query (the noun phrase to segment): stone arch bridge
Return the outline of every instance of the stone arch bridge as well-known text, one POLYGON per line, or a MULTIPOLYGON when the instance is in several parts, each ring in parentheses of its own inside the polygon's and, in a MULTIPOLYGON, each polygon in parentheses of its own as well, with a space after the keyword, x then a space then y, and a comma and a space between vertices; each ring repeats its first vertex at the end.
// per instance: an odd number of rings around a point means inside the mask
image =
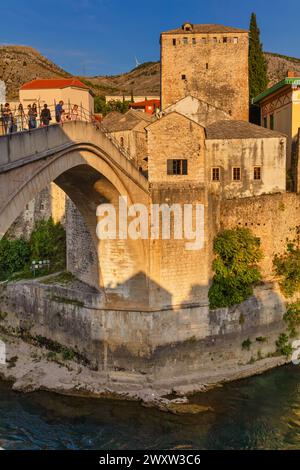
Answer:
POLYGON ((108 240, 100 242, 96 236, 96 209, 101 202, 110 202, 117 206, 120 196, 126 196, 129 204, 138 203, 149 204, 149 193, 148 180, 140 173, 133 160, 113 141, 106 134, 101 128, 86 122, 67 122, 64 126, 55 125, 0 137, 0 237, 4 235, 10 226, 34 197, 51 182, 55 182, 70 198, 79 210, 90 233, 96 255, 86 279, 91 285, 114 293, 114 302, 119 294, 124 298, 138 297, 145 298, 145 290, 147 286, 148 248, 145 241, 134 242, 129 240, 108 240), (119 293, 118 286, 122 286, 119 293))

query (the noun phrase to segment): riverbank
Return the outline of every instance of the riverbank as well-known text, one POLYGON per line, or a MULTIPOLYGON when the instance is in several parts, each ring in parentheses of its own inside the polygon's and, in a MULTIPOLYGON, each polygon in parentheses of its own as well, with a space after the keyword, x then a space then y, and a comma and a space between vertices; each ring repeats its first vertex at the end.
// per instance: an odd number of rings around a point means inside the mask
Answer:
POLYGON ((18 338, 2 334, 2 339, 6 342, 7 352, 7 364, 0 364, 0 378, 11 383, 13 390, 27 393, 42 390, 70 396, 115 399, 138 401, 144 406, 155 407, 163 411, 169 411, 176 414, 197 413, 210 411, 204 407, 198 407, 189 403, 188 396, 198 392, 204 392, 228 382, 255 375, 261 374, 268 370, 282 365, 287 362, 286 357, 272 357, 263 359, 251 364, 241 365, 229 368, 224 367, 222 372, 204 376, 193 375, 185 379, 191 383, 181 386, 162 386, 155 382, 155 378, 144 377, 140 374, 131 372, 131 374, 119 371, 105 373, 92 370, 71 360, 64 360, 57 356, 53 356, 49 350, 31 345, 18 338), (172 393, 172 399, 165 398, 172 393))

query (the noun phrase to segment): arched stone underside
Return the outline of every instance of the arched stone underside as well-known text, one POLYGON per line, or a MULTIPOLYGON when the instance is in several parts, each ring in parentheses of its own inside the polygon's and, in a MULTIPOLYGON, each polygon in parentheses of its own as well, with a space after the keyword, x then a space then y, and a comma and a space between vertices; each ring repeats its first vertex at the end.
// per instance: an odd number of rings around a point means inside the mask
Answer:
MULTIPOLYGON (((94 244, 94 251, 97 255, 89 265, 89 272, 85 273, 84 281, 104 291, 108 302, 113 301, 117 306, 119 299, 123 307, 127 301, 129 308, 133 298, 139 304, 139 298, 144 305, 147 298, 148 247, 145 241, 115 240, 99 241, 96 235, 96 226, 97 222, 96 213, 97 206, 105 202, 110 202, 118 209, 119 196, 126 196, 129 205, 136 202, 148 205, 149 201, 146 182, 130 162, 125 159, 110 142, 95 130, 88 127, 89 132, 96 133, 96 137, 93 142, 80 142, 72 140, 57 151, 53 147, 51 155, 38 159, 38 152, 33 148, 29 148, 30 157, 21 158, 19 166, 18 161, 1 165, 3 161, 0 156, 0 234, 4 234, 22 211, 26 205, 30 201, 51 182, 55 182, 70 198, 79 210, 88 229, 94 244), (106 143, 102 148, 94 142, 97 138, 106 143)), ((84 252, 78 254, 84 257, 84 252)), ((81 130, 84 126, 78 125, 81 130)))

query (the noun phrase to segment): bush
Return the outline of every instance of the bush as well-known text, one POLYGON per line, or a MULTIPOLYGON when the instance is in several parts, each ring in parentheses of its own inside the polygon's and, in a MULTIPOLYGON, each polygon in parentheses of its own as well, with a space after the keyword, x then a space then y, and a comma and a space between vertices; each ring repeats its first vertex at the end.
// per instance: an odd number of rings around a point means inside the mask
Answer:
POLYGON ((281 256, 275 255, 273 262, 276 274, 281 277, 280 286, 282 291, 286 297, 290 297, 294 295, 299 290, 300 286, 300 250, 291 243, 289 243, 285 254, 281 256))
POLYGON ((257 264, 262 257, 260 246, 260 240, 253 235, 249 229, 239 228, 231 230, 226 230, 218 235, 214 242, 214 251, 217 255, 214 261, 213 266, 215 273, 209 293, 210 308, 213 309, 227 307, 241 303, 253 294, 253 285, 261 280, 261 276, 257 264))
POLYGON ((33 232, 32 233, 29 241, 31 250, 31 261, 44 260, 50 260, 50 270, 53 272, 65 269, 66 263, 66 237, 64 227, 59 223, 55 224, 52 218, 38 222, 33 232))
POLYGON ((289 305, 286 312, 283 317, 284 321, 286 322, 290 337, 295 337, 297 334, 296 328, 300 326, 300 301, 297 302, 289 305))
POLYGON ((284 333, 283 333, 281 334, 280 334, 278 339, 276 342, 277 351, 282 355, 286 356, 287 358, 291 356, 293 351, 293 349, 290 343, 289 342, 288 336, 284 333))
POLYGON ((252 343, 249 337, 248 339, 244 340, 242 344, 242 349, 249 350, 250 350, 251 345, 252 343))
MULTIPOLYGON (((30 267, 32 261, 50 260, 50 272, 64 270, 66 263, 66 239, 64 227, 60 223, 55 224, 51 218, 48 220, 39 221, 32 233, 29 241, 24 240, 23 238, 12 240, 5 237, 0 240, 0 280, 26 278, 31 277, 30 267)), ((39 274, 45 274, 39 270, 39 274)))
POLYGON ((28 242, 22 238, 14 240, 10 240, 5 237, 0 240, 0 281, 9 278, 13 273, 18 272, 23 270, 28 263, 30 259, 30 246, 28 242))

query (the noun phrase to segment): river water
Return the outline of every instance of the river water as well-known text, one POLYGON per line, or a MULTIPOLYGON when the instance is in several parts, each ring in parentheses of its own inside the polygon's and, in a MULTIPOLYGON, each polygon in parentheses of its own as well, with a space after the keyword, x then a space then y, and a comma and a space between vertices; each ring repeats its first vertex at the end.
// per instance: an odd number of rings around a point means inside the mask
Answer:
POLYGON ((0 382, 0 446, 9 449, 102 449, 233 449, 300 449, 300 366, 288 365, 258 376, 232 383, 204 394, 197 394, 191 400, 196 403, 210 406, 214 410, 196 415, 188 415, 178 416, 143 407, 139 403, 65 397, 45 392, 37 392, 26 395, 14 392, 4 383, 0 382))

